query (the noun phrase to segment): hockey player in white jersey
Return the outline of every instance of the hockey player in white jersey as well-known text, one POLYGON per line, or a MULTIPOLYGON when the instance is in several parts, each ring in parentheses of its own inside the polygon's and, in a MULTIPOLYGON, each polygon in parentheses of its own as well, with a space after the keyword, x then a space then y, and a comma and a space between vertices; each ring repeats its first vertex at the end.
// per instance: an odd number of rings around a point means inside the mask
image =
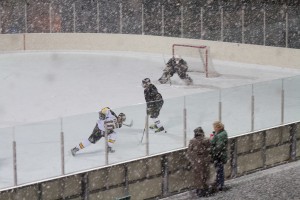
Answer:
POLYGON ((188 67, 187 62, 180 57, 176 55, 177 56, 172 57, 167 63, 165 68, 164 68, 162 76, 160 77, 158 81, 162 84, 163 84, 167 83, 174 74, 177 73, 180 79, 184 81, 186 85, 190 85, 193 84, 193 80, 191 78, 187 73, 188 67))
POLYGON ((107 131, 108 139, 108 141, 106 141, 108 145, 108 152, 112 153, 116 151, 112 148, 116 140, 117 134, 114 129, 121 128, 123 123, 126 119, 125 113, 121 113, 117 116, 109 107, 104 107, 99 113, 99 118, 93 131, 89 138, 81 142, 71 150, 71 152, 74 157, 76 153, 82 149, 83 149, 92 144, 94 144, 98 141, 103 137, 105 136, 105 131, 107 131))

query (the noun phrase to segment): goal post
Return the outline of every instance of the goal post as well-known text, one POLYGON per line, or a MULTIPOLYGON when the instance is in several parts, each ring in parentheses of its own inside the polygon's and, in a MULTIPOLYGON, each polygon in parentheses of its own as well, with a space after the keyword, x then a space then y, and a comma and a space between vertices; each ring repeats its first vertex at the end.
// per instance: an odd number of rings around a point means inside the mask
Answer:
POLYGON ((189 68, 188 71, 193 72, 198 72, 205 73, 205 77, 216 77, 221 75, 215 70, 212 60, 209 47, 204 45, 199 45, 179 44, 173 44, 172 47, 172 55, 173 57, 178 56, 182 58, 182 59, 186 61, 189 68))

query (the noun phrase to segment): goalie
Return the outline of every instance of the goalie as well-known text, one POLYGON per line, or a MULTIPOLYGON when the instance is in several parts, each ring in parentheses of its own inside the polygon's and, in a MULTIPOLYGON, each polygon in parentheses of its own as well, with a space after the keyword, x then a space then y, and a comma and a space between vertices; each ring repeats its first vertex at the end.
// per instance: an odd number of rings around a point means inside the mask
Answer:
POLYGON ((105 131, 107 131, 108 138, 107 142, 108 146, 108 152, 112 153, 116 151, 112 149, 112 148, 116 140, 117 134, 114 130, 114 129, 121 128, 123 123, 126 119, 125 113, 121 113, 117 116, 109 107, 104 107, 99 113, 99 119, 98 119, 95 127, 94 128, 92 133, 89 138, 81 142, 71 150, 72 155, 75 156, 78 151, 92 144, 94 144, 100 140, 101 138, 105 136, 105 131))
POLYGON ((167 83, 174 74, 177 73, 180 78, 188 85, 194 84, 191 78, 187 73, 188 67, 187 62, 181 58, 177 56, 178 57, 173 57, 168 61, 164 70, 163 71, 163 75, 160 77, 158 81, 162 84, 163 84, 167 83))

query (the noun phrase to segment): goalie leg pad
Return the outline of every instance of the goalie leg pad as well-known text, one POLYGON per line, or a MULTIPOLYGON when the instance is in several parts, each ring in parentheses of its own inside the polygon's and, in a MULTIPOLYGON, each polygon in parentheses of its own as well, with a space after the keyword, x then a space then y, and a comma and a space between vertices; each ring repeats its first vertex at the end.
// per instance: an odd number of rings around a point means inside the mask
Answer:
POLYGON ((171 76, 169 73, 165 72, 163 74, 158 80, 161 84, 164 84, 168 82, 171 76))
POLYGON ((193 80, 191 79, 192 78, 187 75, 185 80, 184 80, 187 85, 189 85, 193 84, 193 80))

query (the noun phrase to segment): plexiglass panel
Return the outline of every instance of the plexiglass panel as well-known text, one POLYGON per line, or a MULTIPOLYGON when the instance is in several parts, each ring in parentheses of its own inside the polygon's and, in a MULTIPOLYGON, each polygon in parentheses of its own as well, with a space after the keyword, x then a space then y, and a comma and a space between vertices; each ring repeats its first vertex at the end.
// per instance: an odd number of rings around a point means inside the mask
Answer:
POLYGON ((264 82, 260 83, 257 83, 253 85, 253 92, 255 101, 254 102, 254 131, 274 126, 281 124, 281 96, 282 80, 275 80, 273 81, 264 82))
POLYGON ((68 117, 63 118, 63 129, 65 141, 65 167, 66 173, 76 172, 77 171, 89 169, 94 167, 101 166, 105 165, 105 147, 104 138, 102 138, 96 143, 86 147, 78 152, 74 158, 71 153, 71 149, 79 145, 79 143, 86 141, 92 133, 98 119, 98 113, 96 112, 94 113, 74 116, 68 117))
MULTIPOLYGON (((212 123, 221 118, 230 137, 246 133, 251 131, 251 119, 252 92, 254 96, 254 131, 280 125, 282 118, 282 105, 284 105, 284 123, 299 121, 300 105, 300 96, 298 92, 300 85, 300 76, 282 79, 220 90, 164 100, 164 104, 158 118, 167 132, 156 133, 149 128, 149 149, 147 149, 147 137, 145 129, 146 117, 146 104, 142 104, 112 109, 117 115, 121 112, 125 113, 127 118, 122 128, 116 129, 117 137, 114 147, 115 153, 108 153, 108 164, 123 162, 145 156, 164 152, 184 147, 194 136, 193 130, 201 125, 207 136, 213 131, 212 123), (184 107, 186 107, 187 136, 185 141, 184 128, 184 107), (282 85, 284 90, 284 104, 282 104, 282 85), (222 102, 221 111, 218 103, 222 102), (134 125, 128 127, 132 120, 134 125)), ((61 130, 64 135, 65 174, 103 166, 106 166, 105 141, 104 137, 97 142, 77 152, 76 156, 71 156, 71 149, 88 139, 92 132, 98 119, 98 112, 59 119, 19 126, 12 128, 0 128, 1 145, 0 150, 1 167, 0 176, 0 188, 8 187, 14 185, 13 174, 13 157, 12 142, 14 137, 17 145, 17 166, 18 184, 54 177, 62 174, 61 157, 61 130)), ((153 124, 153 120, 149 119, 149 125, 153 124)))
POLYGON ((14 181, 13 162, 13 135, 14 131, 13 128, 1 128, 0 131, 0 139, 1 143, 0 148, 0 161, 1 165, 0 176, 0 188, 4 188, 9 187, 14 185, 14 181))
MULTIPOLYGON (((141 157, 146 156, 146 146, 141 140, 145 126, 146 108, 146 104, 137 105, 113 109, 113 110, 117 115, 122 112, 126 115, 126 120, 123 126, 119 129, 114 129, 117 134, 117 139, 114 145, 115 152, 109 154, 109 164, 126 161, 127 160, 135 159, 141 157), (129 127, 125 125, 130 125, 130 124, 132 120, 132 127, 129 127)), ((145 142, 145 137, 143 141, 145 142)))
POLYGON ((283 82, 284 88, 284 123, 288 123, 292 122, 299 121, 300 117, 300 91, 299 93, 300 87, 300 76, 295 76, 297 77, 293 77, 284 79, 284 84, 283 82))
MULTIPOLYGON (((183 147, 183 106, 184 104, 183 97, 177 97, 179 98, 165 99, 164 104, 160 112, 158 118, 163 126, 167 132, 163 132, 155 133, 154 130, 149 130, 149 145, 150 151, 149 149, 150 154, 162 153, 163 152, 183 147)), ((149 118, 149 125, 154 123, 153 119, 149 118)))
POLYGON ((211 92, 196 94, 194 95, 186 96, 187 121, 187 129, 188 139, 190 139, 194 137, 194 135, 193 130, 198 127, 200 126, 202 127, 204 131, 206 136, 210 136, 209 135, 213 130, 212 126, 213 122, 219 119, 219 112, 218 108, 219 102, 219 91, 213 91, 215 92, 211 92))
POLYGON ((30 124, 19 126, 15 128, 15 136, 17 152, 17 162, 18 184, 26 183, 60 175, 61 175, 60 136, 60 119, 55 119, 34 124, 30 124))
POLYGON ((221 117, 222 121, 224 124, 229 136, 232 137, 241 134, 246 133, 251 131, 251 105, 252 85, 247 85, 245 86, 238 87, 223 89, 221 92, 221 100, 222 104, 221 117))

